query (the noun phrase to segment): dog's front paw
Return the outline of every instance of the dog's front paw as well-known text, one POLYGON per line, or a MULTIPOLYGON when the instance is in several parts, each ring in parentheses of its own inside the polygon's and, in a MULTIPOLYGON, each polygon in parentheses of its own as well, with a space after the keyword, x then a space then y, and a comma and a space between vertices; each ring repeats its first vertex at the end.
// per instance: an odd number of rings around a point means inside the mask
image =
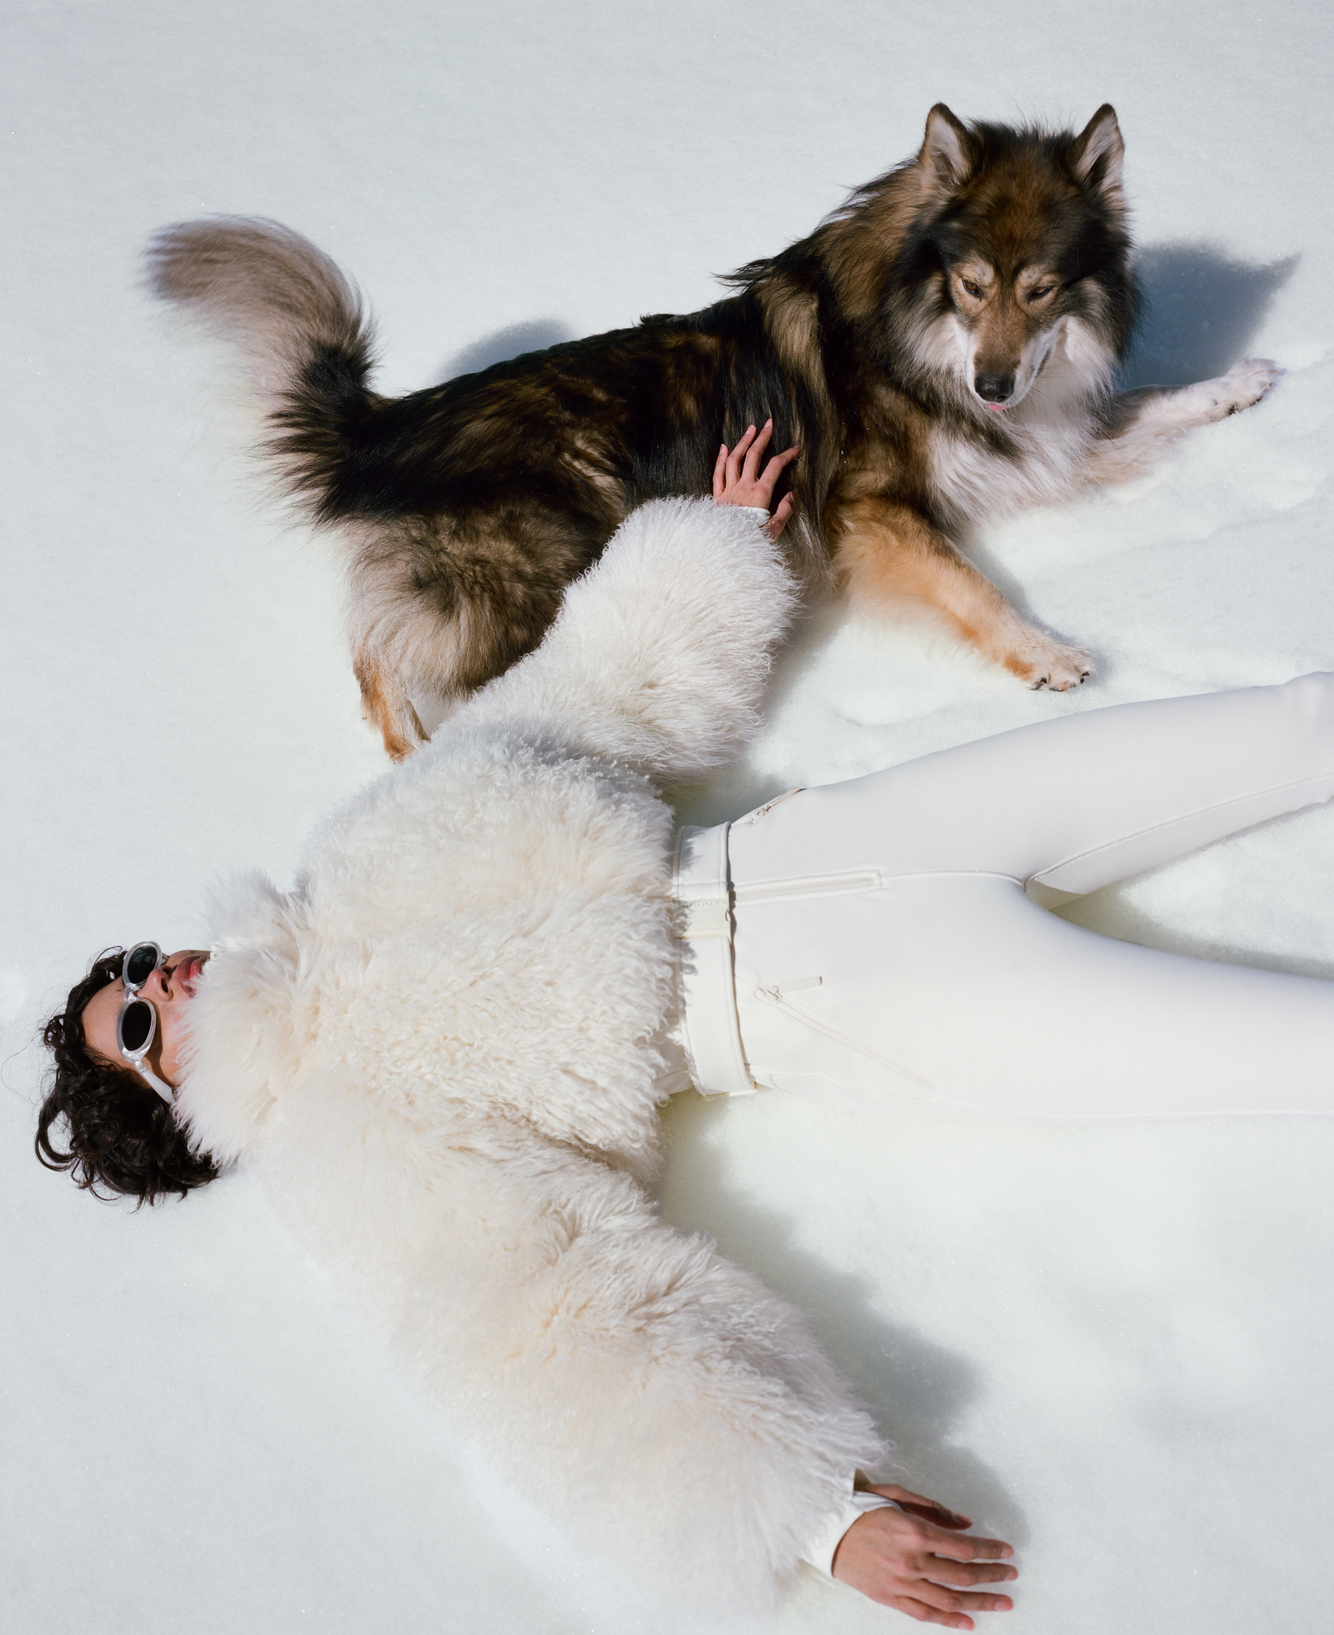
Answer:
POLYGON ((1086 651, 1041 632, 1035 632, 1019 651, 1006 661, 1006 667, 1033 689, 1068 690, 1083 684, 1093 672, 1092 658, 1086 651))
POLYGON ((1278 365, 1267 359, 1245 359, 1233 366, 1227 374, 1209 383, 1212 389, 1214 418, 1220 419, 1256 404, 1269 392, 1282 373, 1278 365))

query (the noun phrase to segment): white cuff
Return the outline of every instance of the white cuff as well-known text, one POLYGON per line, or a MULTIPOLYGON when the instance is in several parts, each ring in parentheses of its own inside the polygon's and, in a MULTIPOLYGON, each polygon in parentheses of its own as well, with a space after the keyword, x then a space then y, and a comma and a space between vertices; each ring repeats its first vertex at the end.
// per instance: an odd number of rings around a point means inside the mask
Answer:
POLYGON ((766 525, 771 519, 771 511, 766 507, 734 505, 730 502, 719 500, 714 502, 731 510, 735 510, 751 515, 762 525, 766 525))
POLYGON ((853 1489, 835 1513, 826 1518, 815 1535, 800 1553, 800 1559, 831 1579, 833 1559, 837 1549, 847 1531, 863 1515, 879 1508, 900 1508, 894 1501, 873 1492, 853 1489))

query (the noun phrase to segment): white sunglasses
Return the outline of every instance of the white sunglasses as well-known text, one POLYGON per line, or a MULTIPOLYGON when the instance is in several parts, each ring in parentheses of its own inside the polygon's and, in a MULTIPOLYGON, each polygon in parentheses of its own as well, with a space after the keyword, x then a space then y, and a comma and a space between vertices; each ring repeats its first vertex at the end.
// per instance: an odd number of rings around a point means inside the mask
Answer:
POLYGON ((174 1104, 174 1089, 148 1067, 144 1059, 155 1037, 157 1028, 157 1011, 151 1001, 138 996, 138 990, 163 961, 164 953, 155 942, 140 942, 130 948, 123 961, 121 977, 124 988, 124 1002, 117 1019, 117 1045, 121 1055, 170 1106, 174 1104))

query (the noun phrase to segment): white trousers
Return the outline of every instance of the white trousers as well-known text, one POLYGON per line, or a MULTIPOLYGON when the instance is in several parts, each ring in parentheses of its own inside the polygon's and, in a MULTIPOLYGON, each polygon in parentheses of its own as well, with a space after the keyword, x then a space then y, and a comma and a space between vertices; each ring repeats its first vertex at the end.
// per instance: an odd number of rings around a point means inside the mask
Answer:
POLYGON ((676 870, 683 1032, 695 1085, 707 1094, 770 1086, 876 1105, 937 1102, 1002 1113, 1075 1117, 1334 1110, 1334 982, 1215 964, 1132 945, 1065 923, 1044 908, 1130 876, 1246 827, 1334 796, 1334 676, 1321 673, 1278 686, 1113 707, 1018 729, 841 784, 796 791, 718 829, 682 831, 676 870))

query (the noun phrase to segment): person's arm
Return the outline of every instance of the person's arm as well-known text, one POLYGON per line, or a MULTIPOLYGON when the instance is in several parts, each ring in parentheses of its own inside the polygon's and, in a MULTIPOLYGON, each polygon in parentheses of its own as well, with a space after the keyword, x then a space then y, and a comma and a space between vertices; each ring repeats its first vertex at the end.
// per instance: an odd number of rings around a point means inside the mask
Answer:
POLYGON ((777 1604, 796 1581, 801 1548, 840 1501, 852 1469, 890 1469, 890 1453, 855 1392, 823 1352, 804 1317, 718 1253, 709 1238, 672 1229, 630 1175, 486 1111, 484 1102, 423 1133, 415 1099, 404 1114, 350 1089, 338 1095, 318 1081, 269 1143, 270 1193, 300 1239, 338 1272, 366 1317, 494 1473, 554 1522, 611 1599, 675 1610, 681 1629, 730 1628, 777 1604), (331 1162, 339 1188, 328 1194, 331 1162))
POLYGON ((795 586, 770 535, 785 523, 792 507, 784 503, 762 527, 778 476, 797 451, 773 457, 762 472, 757 465, 765 441, 752 430, 720 467, 733 466, 715 485, 716 500, 680 499, 649 502, 629 515, 594 568, 568 588, 561 612, 541 646, 462 707, 450 724, 455 729, 504 727, 636 764, 659 779, 678 780, 698 775, 732 756, 756 723, 774 645, 785 631, 796 602, 795 586))
MULTIPOLYGON (((508 1127, 494 1132, 479 1118, 453 1151, 438 1151, 431 1168, 437 1202, 425 1213, 438 1245, 411 1244, 410 1263, 428 1274, 429 1297, 399 1307, 396 1287, 377 1282, 370 1291, 401 1348, 428 1368, 426 1382, 497 1471, 562 1527, 578 1553, 609 1581, 679 1608, 685 1627, 713 1627, 775 1603, 791 1585, 821 1525, 846 1499, 852 1470, 887 1468, 891 1455, 851 1387, 826 1357, 803 1316, 717 1252, 709 1239, 672 1230, 629 1176, 508 1127)), ((970 1628, 967 1613, 1008 1606, 1008 1599, 962 1588, 1012 1577, 1001 1541, 958 1538, 961 1519, 904 1488, 874 1489, 902 1507, 861 1516, 836 1546, 833 1575, 876 1601, 955 1628, 970 1628)), ((344 1175, 365 1208, 379 1211, 376 1165, 359 1159, 344 1175)), ((385 1205, 412 1235, 401 1176, 389 1175, 385 1205)))

